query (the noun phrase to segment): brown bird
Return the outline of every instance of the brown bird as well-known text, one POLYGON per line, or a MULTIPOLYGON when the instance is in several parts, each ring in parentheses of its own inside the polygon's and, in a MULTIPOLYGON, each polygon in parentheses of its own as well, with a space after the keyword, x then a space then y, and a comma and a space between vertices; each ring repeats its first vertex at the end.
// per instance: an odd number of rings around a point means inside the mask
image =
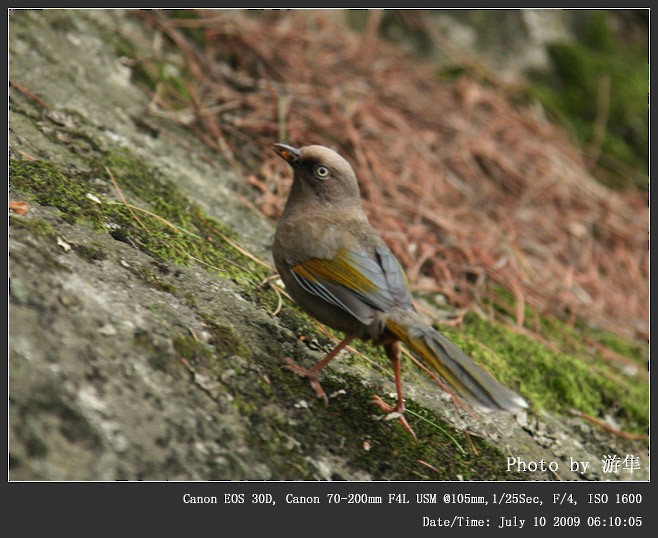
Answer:
POLYGON ((332 149, 317 145, 296 148, 283 144, 275 144, 273 148, 293 169, 294 179, 284 212, 277 225, 273 246, 273 255, 276 267, 290 295, 300 307, 320 322, 345 334, 345 338, 322 360, 310 369, 304 368, 289 358, 285 358, 287 368, 302 377, 308 378, 318 397, 328 403, 327 397, 318 380, 318 374, 337 354, 355 338, 370 340, 376 345, 382 345, 393 365, 397 395, 397 405, 393 407, 374 396, 373 401, 387 413, 396 412, 403 427, 415 438, 415 434, 404 417, 404 407, 400 369, 400 341, 407 345, 427 367, 436 372, 460 394, 481 408, 511 411, 527 406, 526 402, 514 392, 502 385, 467 356, 462 350, 433 328, 416 312, 405 273, 392 252, 369 222, 362 208, 357 178, 350 164, 332 149))

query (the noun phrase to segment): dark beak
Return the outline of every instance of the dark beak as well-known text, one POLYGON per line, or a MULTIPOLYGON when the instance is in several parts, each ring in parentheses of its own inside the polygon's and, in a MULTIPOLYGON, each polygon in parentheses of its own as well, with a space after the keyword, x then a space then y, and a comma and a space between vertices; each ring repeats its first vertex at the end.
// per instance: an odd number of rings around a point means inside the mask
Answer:
POLYGON ((272 145, 272 149, 282 158, 291 165, 292 165, 300 158, 302 154, 300 150, 285 144, 277 143, 272 145))

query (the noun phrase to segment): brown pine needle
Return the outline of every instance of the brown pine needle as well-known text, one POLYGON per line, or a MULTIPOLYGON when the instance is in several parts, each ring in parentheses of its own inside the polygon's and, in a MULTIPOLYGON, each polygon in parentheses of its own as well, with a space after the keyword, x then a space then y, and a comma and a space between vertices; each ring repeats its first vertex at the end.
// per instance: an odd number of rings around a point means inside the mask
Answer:
POLYGON ((32 162, 37 160, 36 158, 20 150, 16 150, 16 152, 20 155, 26 160, 32 162))
POLYGON ((42 99, 32 92, 17 82, 15 81, 10 81, 10 87, 15 87, 17 90, 28 98, 36 102, 43 108, 50 111, 50 106, 47 105, 42 99))
POLYGON ((465 435, 474 454, 478 457, 479 453, 473 442, 471 437, 469 433, 465 428, 463 431, 465 435))
POLYGON ((574 409, 570 409, 569 412, 573 415, 583 419, 621 438, 629 440, 649 441, 649 435, 637 434, 623 431, 613 427, 605 422, 601 420, 574 409))
POLYGON ((440 472, 437 468, 426 462, 424 460, 418 459, 417 462, 427 467, 432 470, 438 474, 440 474, 440 472))

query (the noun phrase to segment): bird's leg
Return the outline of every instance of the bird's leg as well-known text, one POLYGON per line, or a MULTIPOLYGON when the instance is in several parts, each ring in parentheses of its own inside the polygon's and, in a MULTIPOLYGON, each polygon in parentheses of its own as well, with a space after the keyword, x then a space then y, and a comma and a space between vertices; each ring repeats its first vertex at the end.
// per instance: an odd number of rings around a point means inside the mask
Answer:
POLYGON ((417 441, 417 437, 405 418, 404 413, 405 408, 402 393, 402 386, 400 360, 401 349, 399 341, 395 341, 383 344, 387 355, 393 364, 397 397, 397 402, 396 406, 391 406, 387 404, 378 396, 374 395, 372 399, 374 403, 388 414, 395 413, 398 415, 398 419, 405 430, 417 441))
POLYGON ((318 373, 344 348, 355 338, 351 335, 347 335, 337 346, 320 361, 311 368, 307 369, 297 364, 292 358, 286 357, 283 359, 285 367, 303 378, 308 378, 312 387, 316 393, 317 397, 324 400, 325 405, 328 405, 328 399, 323 389, 318 380, 318 373))

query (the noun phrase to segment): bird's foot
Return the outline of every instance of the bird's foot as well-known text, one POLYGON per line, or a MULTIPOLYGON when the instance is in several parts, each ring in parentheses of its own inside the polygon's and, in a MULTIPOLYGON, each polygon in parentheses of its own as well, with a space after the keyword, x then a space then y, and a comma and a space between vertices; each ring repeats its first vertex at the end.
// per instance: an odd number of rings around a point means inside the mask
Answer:
POLYGON ((414 441, 417 441, 417 437, 415 433, 408 423, 404 415, 404 402, 399 399, 396 406, 389 405, 382 400, 379 396, 373 395, 372 398, 372 402, 389 415, 395 414, 396 416, 391 418, 397 418, 405 430, 413 437, 414 441))
POLYGON ((323 400, 326 407, 328 404, 328 398, 319 381, 317 372, 311 369, 306 369, 295 362, 292 358, 284 357, 283 360, 285 368, 303 378, 308 378, 311 386, 314 390, 318 398, 323 400))

